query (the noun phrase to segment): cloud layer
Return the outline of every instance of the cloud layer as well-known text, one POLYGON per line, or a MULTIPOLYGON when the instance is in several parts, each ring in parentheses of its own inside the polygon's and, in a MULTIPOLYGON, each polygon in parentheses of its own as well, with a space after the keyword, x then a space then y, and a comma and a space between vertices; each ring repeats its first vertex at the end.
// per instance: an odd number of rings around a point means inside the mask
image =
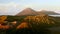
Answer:
MULTIPOLYGON (((23 9, 25 9, 25 8, 31 8, 35 10, 51 10, 51 11, 54 11, 58 13, 60 13, 60 5, 53 5, 53 4, 52 5, 47 3, 47 4, 39 4, 39 3, 28 3, 28 2, 27 3, 22 3, 22 2, 20 3, 19 2, 16 2, 17 0, 14 3, 13 1, 7 3, 0 3, 0 15, 14 15, 23 10, 23 9)), ((21 0, 22 1, 24 2, 25 0, 21 0)), ((20 0, 19 1, 20 1, 20 0)))

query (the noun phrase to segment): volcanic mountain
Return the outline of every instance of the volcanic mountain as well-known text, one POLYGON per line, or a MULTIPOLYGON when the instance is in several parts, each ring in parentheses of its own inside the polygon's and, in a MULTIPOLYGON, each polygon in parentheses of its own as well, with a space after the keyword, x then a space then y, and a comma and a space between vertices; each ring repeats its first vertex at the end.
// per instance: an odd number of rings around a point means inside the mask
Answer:
POLYGON ((37 12, 30 8, 27 8, 17 14, 16 16, 21 16, 32 15, 37 15, 37 12))
POLYGON ((30 8, 27 8, 17 14, 15 15, 18 16, 23 16, 34 15, 41 15, 39 14, 44 13, 50 15, 60 15, 60 14, 57 13, 53 11, 42 10, 40 11, 36 11, 30 8))
POLYGON ((53 11, 42 10, 37 12, 38 14, 43 13, 50 15, 60 15, 60 14, 57 13, 53 11))

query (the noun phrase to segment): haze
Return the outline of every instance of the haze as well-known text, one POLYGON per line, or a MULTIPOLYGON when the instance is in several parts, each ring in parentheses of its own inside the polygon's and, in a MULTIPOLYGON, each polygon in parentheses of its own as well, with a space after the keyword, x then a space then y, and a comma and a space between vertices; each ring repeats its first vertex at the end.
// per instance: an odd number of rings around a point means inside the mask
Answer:
POLYGON ((18 13, 24 9, 27 8, 31 8, 35 10, 47 10, 54 11, 58 13, 60 13, 60 0, 0 0, 0 15, 14 15, 18 13))

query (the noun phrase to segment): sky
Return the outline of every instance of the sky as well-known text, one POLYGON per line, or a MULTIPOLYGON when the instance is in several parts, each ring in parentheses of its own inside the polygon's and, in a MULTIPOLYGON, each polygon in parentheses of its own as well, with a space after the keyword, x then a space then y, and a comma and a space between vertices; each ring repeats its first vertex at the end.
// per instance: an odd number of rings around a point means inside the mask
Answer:
POLYGON ((38 11, 41 10, 47 10, 54 11, 58 13, 60 13, 60 0, 0 0, 0 15, 14 15, 20 12, 24 9, 27 8, 31 8, 38 11))

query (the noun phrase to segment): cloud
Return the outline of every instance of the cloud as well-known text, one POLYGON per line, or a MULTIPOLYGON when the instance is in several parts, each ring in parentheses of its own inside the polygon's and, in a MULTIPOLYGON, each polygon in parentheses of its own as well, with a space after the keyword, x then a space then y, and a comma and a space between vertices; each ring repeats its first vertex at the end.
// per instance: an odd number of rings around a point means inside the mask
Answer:
POLYGON ((4 4, 0 4, 0 14, 4 14, 2 15, 8 14, 12 14, 10 13, 14 14, 12 13, 15 9, 16 11, 16 8, 17 4, 13 2, 9 2, 11 3, 4 4), (12 11, 12 9, 13 9, 13 10, 12 11))
POLYGON ((0 2, 0 15, 8 15, 6 14, 10 15, 14 15, 26 8, 30 8, 29 7, 34 9, 37 10, 52 10, 58 13, 60 12, 57 10, 60 10, 60 6, 55 6, 57 5, 53 6, 55 5, 47 5, 46 3, 46 5, 34 3, 30 4, 29 3, 25 4, 22 3, 22 4, 17 3, 13 2, 8 2, 10 3, 1 4, 0 2))
POLYGON ((1 14, 4 15, 15 15, 16 14, 25 8, 25 5, 21 4, 18 4, 14 2, 9 2, 11 3, 4 4, 0 4, 0 16, 1 14))

